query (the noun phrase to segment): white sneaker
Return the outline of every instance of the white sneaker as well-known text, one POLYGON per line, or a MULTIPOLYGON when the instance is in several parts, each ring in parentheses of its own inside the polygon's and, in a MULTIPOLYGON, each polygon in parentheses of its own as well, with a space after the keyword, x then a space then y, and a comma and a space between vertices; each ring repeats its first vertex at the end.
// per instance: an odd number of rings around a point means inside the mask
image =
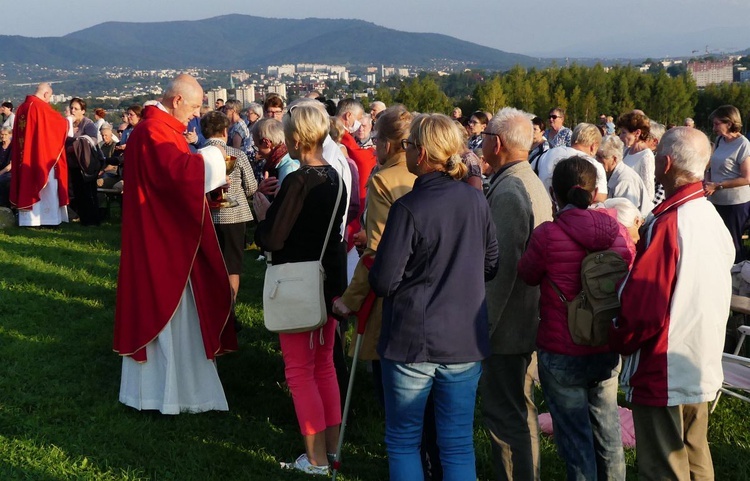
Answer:
POLYGON ((321 466, 315 466, 310 463, 306 454, 302 454, 292 463, 281 462, 280 465, 282 469, 291 469, 301 471, 307 474, 324 475, 329 475, 329 465, 321 466))

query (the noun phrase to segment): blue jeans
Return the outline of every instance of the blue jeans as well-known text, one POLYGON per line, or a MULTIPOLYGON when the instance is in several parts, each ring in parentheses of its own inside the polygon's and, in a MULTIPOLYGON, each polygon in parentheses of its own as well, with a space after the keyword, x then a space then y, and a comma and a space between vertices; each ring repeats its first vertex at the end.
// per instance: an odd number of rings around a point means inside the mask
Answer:
POLYGON ((568 480, 585 481, 599 481, 608 480, 621 481, 625 479, 625 463, 621 437, 617 400, 618 375, 620 368, 620 358, 618 354, 608 353, 580 356, 570 356, 553 353, 539 349, 538 354, 539 375, 543 391, 553 422, 555 442, 559 453, 566 463, 568 480))
POLYGON ((477 385, 481 374, 481 362, 454 364, 416 363, 402 363, 381 359, 386 416, 386 441, 391 481, 409 481, 422 480, 424 476, 420 453, 420 448, 426 401, 431 391, 434 399, 438 446, 445 480, 456 481, 476 481, 476 471, 473 438, 473 425, 477 385))

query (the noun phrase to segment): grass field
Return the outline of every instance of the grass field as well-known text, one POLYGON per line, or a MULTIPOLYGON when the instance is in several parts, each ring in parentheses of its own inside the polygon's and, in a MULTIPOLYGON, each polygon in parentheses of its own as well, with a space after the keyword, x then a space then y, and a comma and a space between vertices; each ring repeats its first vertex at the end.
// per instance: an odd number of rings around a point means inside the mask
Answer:
MULTIPOLYGON (((283 378, 283 368, 275 337, 263 329, 260 295, 264 265, 255 261, 258 252, 247 252, 237 312, 245 328, 239 333, 241 351, 219 358, 218 366, 230 406, 230 412, 172 416, 136 411, 119 403, 120 359, 111 349, 119 249, 119 223, 108 223, 94 229, 72 224, 56 229, 10 229, 0 232, 0 481, 29 480, 175 480, 179 481, 309 479, 306 475, 280 471, 278 461, 290 461, 303 451, 291 399, 279 385, 283 378)), ((368 373, 360 367, 340 479, 370 481, 388 479, 387 464, 383 439, 383 413, 373 400, 368 373)), ((718 480, 750 480, 750 405, 724 397, 711 419, 710 438, 718 480)), ((546 480, 564 479, 564 468, 549 438, 542 441, 542 477, 546 480)), ((489 443, 477 414, 476 445, 480 480, 490 479, 489 443)), ((634 452, 627 452, 629 479, 637 479, 634 452)))

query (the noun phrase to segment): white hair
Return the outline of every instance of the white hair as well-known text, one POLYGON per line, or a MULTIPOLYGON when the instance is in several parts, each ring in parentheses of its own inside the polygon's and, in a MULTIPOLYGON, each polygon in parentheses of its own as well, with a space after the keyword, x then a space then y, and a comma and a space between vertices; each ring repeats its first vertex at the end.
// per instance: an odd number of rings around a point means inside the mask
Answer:
POLYGON ((662 124, 652 120, 650 120, 650 130, 649 137, 659 142, 666 131, 666 127, 662 124))
POLYGON ((487 126, 485 131, 497 134, 503 145, 510 149, 517 150, 529 151, 533 143, 533 125, 531 121, 534 115, 518 109, 510 107, 501 108, 495 115, 493 115, 487 126))
POLYGON ((671 157, 674 167, 690 174, 698 180, 703 180, 705 170, 710 160, 711 152, 711 145, 706 135, 699 130, 688 127, 676 127, 667 131, 661 140, 657 148, 657 157, 668 155, 671 157))
POLYGON ((597 153, 606 159, 615 158, 617 163, 623 160, 624 145, 621 139, 618 136, 614 135, 609 135, 603 138, 597 153))
POLYGON ((627 228, 633 227, 637 220, 641 218, 641 214, 637 207, 627 198, 619 197, 606 199, 603 203, 604 207, 607 208, 615 209, 617 213, 617 218, 618 222, 627 228))

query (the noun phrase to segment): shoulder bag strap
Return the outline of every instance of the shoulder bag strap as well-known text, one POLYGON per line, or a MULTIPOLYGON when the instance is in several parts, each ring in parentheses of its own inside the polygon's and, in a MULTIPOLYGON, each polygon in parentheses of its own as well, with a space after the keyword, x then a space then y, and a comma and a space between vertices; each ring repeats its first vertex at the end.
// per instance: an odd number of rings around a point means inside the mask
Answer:
POLYGON ((338 189, 337 196, 333 212, 329 224, 328 229, 321 253, 319 262, 323 263, 322 262, 323 258, 332 229, 341 199, 342 195, 343 185, 342 177, 337 171, 338 185, 338 189))

